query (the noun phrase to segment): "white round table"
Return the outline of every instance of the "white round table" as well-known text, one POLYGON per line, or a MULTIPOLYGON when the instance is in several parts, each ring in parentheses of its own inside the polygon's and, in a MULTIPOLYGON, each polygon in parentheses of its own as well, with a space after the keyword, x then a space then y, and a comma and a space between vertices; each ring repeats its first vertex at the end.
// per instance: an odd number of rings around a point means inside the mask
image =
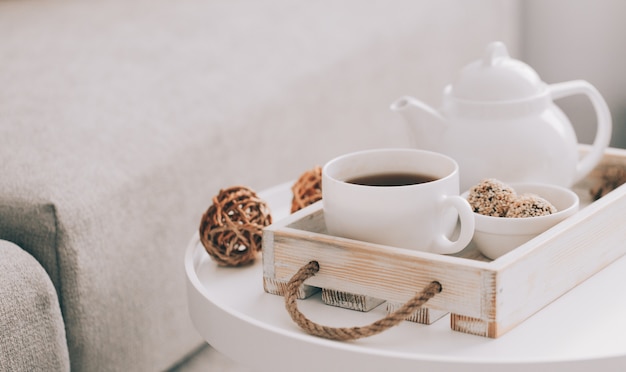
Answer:
MULTIPOLYGON (((308 335, 294 324, 285 308, 283 298, 264 292, 262 265, 259 259, 254 265, 241 268, 218 267, 206 253, 196 234, 189 243, 185 257, 189 311, 191 319, 198 331, 209 344, 232 359, 257 371, 455 371, 546 371, 551 372, 568 371, 626 371, 626 258, 621 258, 546 307, 498 339, 490 339, 451 331, 447 316, 430 325, 405 322, 376 336, 351 342, 332 341, 308 335)), ((331 326, 354 326, 368 324, 386 315, 384 305, 366 313, 324 305, 319 294, 299 302, 299 309, 314 321, 331 326)), ((282 184, 259 194, 269 204, 275 221, 288 214, 291 200, 290 184, 282 184)))

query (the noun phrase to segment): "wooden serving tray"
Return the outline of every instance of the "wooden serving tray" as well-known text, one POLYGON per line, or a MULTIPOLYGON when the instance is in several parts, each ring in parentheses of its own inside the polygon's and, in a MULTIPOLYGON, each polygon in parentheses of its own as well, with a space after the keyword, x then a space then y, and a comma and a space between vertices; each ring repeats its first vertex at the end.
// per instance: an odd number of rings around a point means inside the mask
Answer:
POLYGON ((321 201, 297 212, 265 228, 263 234, 263 271, 265 292, 283 296, 286 283, 303 266, 314 259, 320 264, 320 270, 299 292, 302 299, 321 289, 330 292, 332 299, 345 294, 353 301, 343 307, 369 310, 353 304, 371 302, 376 305, 386 300, 389 309, 407 301, 434 279, 444 287, 412 320, 428 324, 450 312, 451 328, 456 331, 493 338, 501 336, 553 301, 626 253, 626 229, 623 225, 626 208, 626 185, 618 188, 593 203, 588 191, 599 179, 603 167, 609 164, 626 164, 626 150, 612 148, 607 150, 601 164, 585 179, 573 187, 581 199, 581 211, 537 237, 495 260, 491 260, 482 255, 473 244, 455 255, 444 255, 415 251, 331 236, 326 231, 321 201))

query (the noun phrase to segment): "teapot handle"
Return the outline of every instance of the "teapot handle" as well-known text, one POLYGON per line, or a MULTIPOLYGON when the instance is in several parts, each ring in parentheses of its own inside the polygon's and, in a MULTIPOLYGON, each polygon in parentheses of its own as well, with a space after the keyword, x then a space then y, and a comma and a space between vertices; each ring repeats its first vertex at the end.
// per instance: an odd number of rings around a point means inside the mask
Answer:
POLYGON ((589 98, 596 113, 597 121, 597 129, 594 141, 591 150, 578 162, 573 183, 580 181, 600 162, 611 139, 612 123, 611 115, 607 104, 597 89, 585 80, 575 80, 573 81, 552 84, 547 87, 553 100, 572 95, 581 94, 585 95, 589 98))

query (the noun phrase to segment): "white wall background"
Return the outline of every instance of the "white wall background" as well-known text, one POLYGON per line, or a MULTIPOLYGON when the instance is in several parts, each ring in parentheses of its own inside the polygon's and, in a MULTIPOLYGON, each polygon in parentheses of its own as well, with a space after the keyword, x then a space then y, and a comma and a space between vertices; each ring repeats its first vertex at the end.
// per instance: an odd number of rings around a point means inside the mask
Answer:
MULTIPOLYGON (((532 66, 545 82, 552 83, 577 79, 586 80, 595 86, 605 98, 612 112, 614 126, 612 145, 616 147, 626 147, 626 0, 525 0, 520 2, 521 59, 532 66)), ((580 141, 587 143, 591 142, 595 133, 595 116, 589 102, 581 96, 565 98, 557 102, 569 116, 575 127, 580 141)))

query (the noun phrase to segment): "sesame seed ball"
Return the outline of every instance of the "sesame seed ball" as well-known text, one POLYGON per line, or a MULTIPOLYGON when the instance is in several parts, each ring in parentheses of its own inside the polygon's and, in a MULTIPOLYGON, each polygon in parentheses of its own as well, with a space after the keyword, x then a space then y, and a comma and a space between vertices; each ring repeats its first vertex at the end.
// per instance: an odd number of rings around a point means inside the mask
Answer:
POLYGON ((518 218, 533 217, 549 215, 558 211, 551 203, 537 195, 528 193, 520 195, 513 203, 510 207, 505 217, 514 218, 518 218))
POLYGON ((484 215, 499 217, 504 217, 516 197, 514 189, 502 182, 496 179, 485 179, 470 189, 468 197, 468 201, 474 212, 484 215))

